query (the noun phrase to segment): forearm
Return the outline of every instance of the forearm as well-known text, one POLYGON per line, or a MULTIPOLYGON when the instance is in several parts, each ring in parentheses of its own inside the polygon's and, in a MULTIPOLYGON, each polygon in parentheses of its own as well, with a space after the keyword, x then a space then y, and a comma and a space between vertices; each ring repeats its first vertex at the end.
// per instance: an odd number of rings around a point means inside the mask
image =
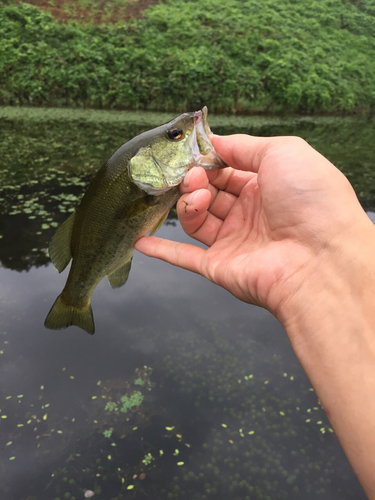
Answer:
MULTIPOLYGON (((364 247, 359 245, 359 252, 350 263, 349 254, 343 255, 330 265, 318 267, 310 279, 306 279, 298 293, 284 307, 280 314, 280 318, 287 332, 297 356, 305 370, 356 473, 370 499, 375 499, 375 271, 375 230, 364 247), (348 269, 346 262, 353 267, 348 269)), ((355 247, 350 244, 345 246, 349 253, 348 247, 355 247)))

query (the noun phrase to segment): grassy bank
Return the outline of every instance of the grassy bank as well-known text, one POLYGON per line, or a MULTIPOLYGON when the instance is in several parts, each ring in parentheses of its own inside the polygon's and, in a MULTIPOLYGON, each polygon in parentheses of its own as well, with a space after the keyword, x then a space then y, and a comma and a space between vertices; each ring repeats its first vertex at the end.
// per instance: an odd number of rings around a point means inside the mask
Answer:
POLYGON ((375 108, 375 8, 373 0, 316 0, 265 0, 260 4, 255 0, 166 0, 160 4, 143 11, 143 17, 106 25, 74 22, 60 23, 46 11, 25 3, 0 7, 0 104, 11 105, 62 106, 173 111, 196 109, 206 103, 213 112, 244 112, 341 113, 357 111, 372 112, 375 108))

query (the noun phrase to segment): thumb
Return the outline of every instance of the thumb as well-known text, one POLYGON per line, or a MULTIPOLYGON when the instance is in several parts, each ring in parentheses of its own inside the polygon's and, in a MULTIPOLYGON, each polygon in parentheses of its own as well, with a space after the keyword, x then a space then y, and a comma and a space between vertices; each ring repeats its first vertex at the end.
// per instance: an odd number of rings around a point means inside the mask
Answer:
POLYGON ((213 134, 211 140, 214 147, 219 156, 230 166, 239 170, 251 171, 257 173, 262 160, 265 155, 267 150, 271 145, 271 138, 256 137, 243 134, 238 134, 226 136, 220 136, 213 134))

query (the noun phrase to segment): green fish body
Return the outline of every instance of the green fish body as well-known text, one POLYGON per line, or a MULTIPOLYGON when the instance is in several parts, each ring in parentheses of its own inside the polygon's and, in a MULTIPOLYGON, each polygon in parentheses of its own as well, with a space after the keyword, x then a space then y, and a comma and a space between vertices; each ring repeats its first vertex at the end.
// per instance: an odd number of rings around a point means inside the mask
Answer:
POLYGON ((216 154, 210 140, 210 131, 207 121, 207 107, 201 111, 183 114, 166 124, 137 136, 119 148, 99 171, 82 200, 77 210, 59 227, 50 243, 49 252, 52 261, 60 273, 73 259, 65 287, 53 305, 45 321, 45 327, 53 329, 62 329, 74 324, 91 334, 95 331, 91 302, 92 292, 105 275, 112 287, 119 287, 126 283, 131 266, 135 241, 147 233, 155 233, 162 225, 180 195, 178 186, 190 168, 199 165, 207 169, 222 168, 226 166, 216 154))

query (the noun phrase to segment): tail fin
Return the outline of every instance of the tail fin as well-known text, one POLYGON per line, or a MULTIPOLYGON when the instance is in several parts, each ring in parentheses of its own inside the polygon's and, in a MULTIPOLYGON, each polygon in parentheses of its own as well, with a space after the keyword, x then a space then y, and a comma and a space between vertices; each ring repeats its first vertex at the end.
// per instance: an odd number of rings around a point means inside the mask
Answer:
POLYGON ((81 309, 71 306, 65 305, 60 295, 56 300, 46 318, 44 325, 46 328, 53 329, 64 329, 72 325, 76 325, 92 335, 95 331, 92 309, 90 304, 85 309, 81 309))

